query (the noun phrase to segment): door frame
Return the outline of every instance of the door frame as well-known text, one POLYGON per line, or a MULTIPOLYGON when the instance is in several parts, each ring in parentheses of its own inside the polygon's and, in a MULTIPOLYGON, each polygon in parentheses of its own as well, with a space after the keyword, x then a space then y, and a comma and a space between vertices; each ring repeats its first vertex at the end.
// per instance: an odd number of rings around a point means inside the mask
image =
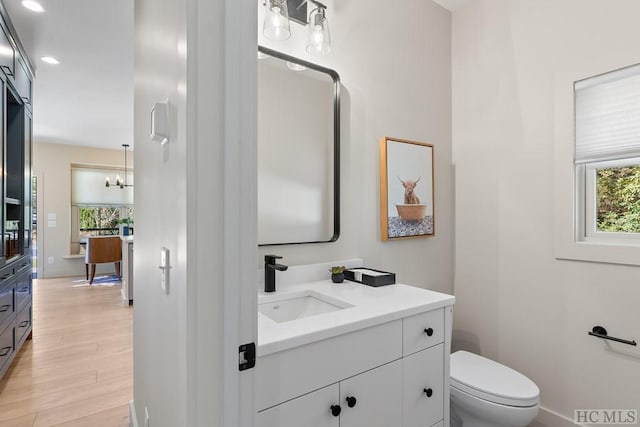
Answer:
POLYGON ((253 397, 254 369, 239 372, 239 345, 257 342, 257 141, 257 4, 254 0, 187 0, 187 124, 187 239, 188 253, 193 254, 188 267, 189 282, 194 285, 187 297, 187 413, 188 426, 217 425, 228 427, 254 427, 253 397), (212 305, 222 307, 221 312, 212 311, 212 305), (220 265, 222 271, 212 271, 213 265, 220 265))

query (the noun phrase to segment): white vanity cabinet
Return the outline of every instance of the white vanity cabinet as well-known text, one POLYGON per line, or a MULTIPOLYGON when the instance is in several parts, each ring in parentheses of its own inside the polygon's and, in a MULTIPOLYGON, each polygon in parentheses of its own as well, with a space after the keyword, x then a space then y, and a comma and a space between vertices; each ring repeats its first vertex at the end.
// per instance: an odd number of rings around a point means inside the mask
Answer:
POLYGON ((325 427, 393 427, 402 416, 402 361, 398 360, 305 395, 258 413, 255 426, 264 427, 298 427, 302 426, 325 427))
POLYGON ((452 303, 416 314, 414 310, 405 316, 335 336, 331 336, 291 348, 264 355, 258 354, 255 379, 256 427, 428 427, 449 425, 449 361, 452 303))

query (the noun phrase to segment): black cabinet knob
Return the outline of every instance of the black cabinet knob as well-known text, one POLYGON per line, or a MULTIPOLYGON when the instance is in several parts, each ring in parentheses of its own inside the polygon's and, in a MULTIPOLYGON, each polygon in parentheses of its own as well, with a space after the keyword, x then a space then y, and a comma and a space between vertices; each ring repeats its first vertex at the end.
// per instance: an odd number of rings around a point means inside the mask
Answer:
POLYGON ((346 401, 349 408, 352 408, 356 406, 357 400, 356 398, 352 396, 348 396, 347 398, 346 396, 346 401))
POLYGON ((430 388, 426 388, 423 390, 426 395, 428 398, 432 397, 433 393, 433 390, 430 388))
POLYGON ((434 332, 432 328, 426 328, 425 330, 424 328, 424 333, 428 334, 426 335, 430 337, 432 336, 434 332))
POLYGON ((331 412, 334 417, 338 417, 340 415, 341 411, 341 407, 338 405, 332 405, 330 408, 331 412))

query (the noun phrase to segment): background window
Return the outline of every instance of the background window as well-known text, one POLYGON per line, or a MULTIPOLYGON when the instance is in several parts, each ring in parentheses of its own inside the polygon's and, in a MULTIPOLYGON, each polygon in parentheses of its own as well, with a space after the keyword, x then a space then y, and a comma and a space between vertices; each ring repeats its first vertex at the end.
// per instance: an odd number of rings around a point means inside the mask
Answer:
POLYGON ((632 239, 640 241, 640 64, 579 81, 575 83, 575 130, 576 140, 575 157, 577 190, 576 199, 576 212, 578 227, 578 240, 601 239, 632 239))
MULTIPOLYGON (((120 188, 115 186, 105 187, 105 177, 109 177, 111 182, 115 182, 118 175, 122 176, 124 171, 118 168, 102 167, 82 165, 72 165, 71 170, 71 239, 70 254, 78 254, 81 250, 80 242, 88 236, 103 235, 119 235, 121 220, 126 219, 133 220, 133 187, 120 188)), ((128 171, 127 182, 133 184, 133 171, 128 171)))
POLYGON ((118 228, 120 217, 120 208, 112 207, 79 207, 79 231, 81 236, 110 235, 116 235, 120 232, 118 228))

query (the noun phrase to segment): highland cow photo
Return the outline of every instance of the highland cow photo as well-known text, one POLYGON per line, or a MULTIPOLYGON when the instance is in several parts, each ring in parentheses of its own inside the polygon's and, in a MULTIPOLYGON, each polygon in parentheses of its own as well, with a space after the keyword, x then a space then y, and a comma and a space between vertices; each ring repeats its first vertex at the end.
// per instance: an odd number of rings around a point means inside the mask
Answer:
POLYGON ((433 172, 433 144, 424 143, 388 137, 383 137, 380 143, 381 175, 381 236, 383 240, 434 235, 433 172))

